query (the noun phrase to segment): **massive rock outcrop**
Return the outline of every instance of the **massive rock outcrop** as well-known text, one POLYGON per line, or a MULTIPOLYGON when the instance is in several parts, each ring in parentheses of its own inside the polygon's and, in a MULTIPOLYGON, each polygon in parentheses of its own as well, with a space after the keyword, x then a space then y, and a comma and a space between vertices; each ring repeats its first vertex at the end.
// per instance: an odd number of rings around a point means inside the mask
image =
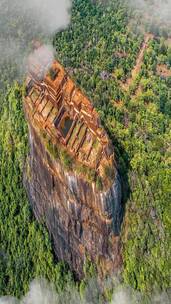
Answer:
MULTIPOLYGON (((75 86, 73 82, 59 63, 55 61, 45 76, 41 69, 42 63, 38 60, 29 64, 29 73, 26 83, 26 92, 24 102, 24 107, 29 127, 30 151, 25 172, 25 184, 35 216, 46 224, 53 240, 55 253, 59 259, 66 261, 80 278, 83 273, 83 265, 86 259, 90 258, 97 263, 98 270, 103 273, 116 271, 121 264, 119 232, 122 212, 121 199, 121 189, 120 180, 115 162, 114 150, 106 133, 100 124, 99 116, 88 99, 75 86)), ((45 58, 43 64, 47 64, 45 58)))

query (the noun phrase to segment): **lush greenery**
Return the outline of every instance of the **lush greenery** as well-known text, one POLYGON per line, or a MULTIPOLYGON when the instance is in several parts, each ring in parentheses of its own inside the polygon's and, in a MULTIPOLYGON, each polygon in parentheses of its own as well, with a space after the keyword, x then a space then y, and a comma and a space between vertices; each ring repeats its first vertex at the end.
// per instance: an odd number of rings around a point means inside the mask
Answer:
MULTIPOLYGON (((170 243, 171 219, 169 206, 171 194, 171 131, 171 79, 167 77, 161 77, 156 72, 157 64, 165 64, 169 68, 171 64, 171 49, 162 37, 151 40, 147 49, 141 71, 127 92, 122 88, 121 83, 130 76, 142 43, 143 35, 131 32, 128 25, 130 14, 129 10, 116 0, 109 1, 109 5, 96 4, 89 0, 74 0, 74 6, 72 12, 72 23, 68 29, 55 35, 53 43, 56 48, 58 58, 68 70, 76 82, 91 99, 99 112, 101 119, 113 142, 123 182, 123 203, 125 207, 122 235, 124 265, 122 274, 124 282, 142 291, 150 291, 155 287, 163 289, 168 288, 170 284, 170 243)), ((22 185, 23 165, 27 152, 27 130, 23 115, 21 99, 21 90, 17 84, 9 85, 9 79, 15 75, 15 67, 6 63, 1 74, 0 87, 4 89, 0 91, 0 294, 20 295, 27 290, 30 280, 37 276, 43 276, 54 282, 58 290, 63 288, 66 282, 72 283, 71 275, 63 264, 55 263, 49 238, 46 229, 36 222, 33 217, 22 185)), ((62 156, 66 166, 71 165, 67 155, 62 156)), ((102 188, 100 179, 97 187, 102 188)))
POLYGON ((113 1, 105 7, 93 4, 89 1, 76 0, 73 10, 72 23, 69 29, 56 35, 54 39, 54 45, 57 51, 57 56, 72 75, 78 84, 91 99, 101 115, 101 119, 113 141, 118 159, 120 172, 123 179, 124 189, 125 214, 122 235, 124 264, 123 275, 124 281, 138 290, 149 291, 154 288, 166 288, 170 286, 170 239, 171 223, 170 219, 171 175, 170 165, 171 161, 171 135, 170 131, 171 125, 171 78, 158 75, 156 71, 158 64, 166 64, 169 70, 171 49, 163 38, 159 37, 151 40, 147 49, 141 70, 127 92, 122 87, 118 77, 122 82, 129 77, 140 49, 143 38, 141 34, 132 33, 126 25, 128 21, 128 10, 118 1, 113 1), (119 72, 120 76, 116 77, 119 72))
POLYGON ((23 162, 27 153, 27 130, 22 108, 22 100, 21 95, 22 91, 16 83, 8 91, 5 97, 1 93, 1 104, 3 104, 3 110, 1 111, 0 126, 0 294, 6 294, 19 296, 27 291, 29 283, 36 277, 44 277, 53 282, 58 290, 62 290, 66 283, 72 283, 72 275, 63 263, 56 263, 54 257, 50 240, 46 229, 35 220, 30 209, 26 195, 22 185, 23 169, 23 162))

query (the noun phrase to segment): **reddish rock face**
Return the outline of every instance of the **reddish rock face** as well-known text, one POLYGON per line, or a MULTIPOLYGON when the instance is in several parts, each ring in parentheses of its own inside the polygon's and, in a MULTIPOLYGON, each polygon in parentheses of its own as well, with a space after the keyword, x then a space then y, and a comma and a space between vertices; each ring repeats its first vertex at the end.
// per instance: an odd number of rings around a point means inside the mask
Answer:
POLYGON ((115 272, 120 268, 121 264, 119 231, 120 229, 122 209, 121 202, 121 190, 120 179, 115 165, 113 149, 106 133, 101 126, 98 115, 91 104, 81 92, 75 88, 74 84, 68 77, 63 69, 58 63, 54 63, 51 78, 47 75, 44 80, 36 79, 35 73, 30 73, 27 83, 24 104, 25 111, 29 126, 30 152, 25 178, 25 184, 35 216, 46 224, 53 240, 55 253, 60 260, 65 260, 80 278, 83 274, 83 265, 88 256, 97 264, 97 268, 102 274, 115 272), (94 181, 88 182, 82 173, 80 174, 73 169, 67 169, 58 157, 51 153, 47 147, 47 137, 49 142, 58 148, 66 149, 77 166, 85 166, 89 169, 94 170, 96 176, 100 177, 105 185, 104 190, 98 190, 94 181), (105 182, 109 177, 104 178, 105 166, 113 167, 113 173, 111 182, 105 182))

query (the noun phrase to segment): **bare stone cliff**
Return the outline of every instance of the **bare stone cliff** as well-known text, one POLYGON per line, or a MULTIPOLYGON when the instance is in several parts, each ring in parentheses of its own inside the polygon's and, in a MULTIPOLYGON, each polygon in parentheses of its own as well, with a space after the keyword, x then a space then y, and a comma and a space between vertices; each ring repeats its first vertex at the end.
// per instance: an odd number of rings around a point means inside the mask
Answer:
POLYGON ((25 172, 25 184, 36 219, 45 223, 53 240, 55 253, 60 260, 65 260, 80 278, 83 274, 83 265, 88 257, 96 263, 100 273, 112 273, 118 270, 121 266, 120 243, 119 233, 121 221, 122 208, 121 203, 121 185, 115 161, 113 148, 105 132, 101 126, 98 115, 87 98, 78 90, 60 65, 54 61, 53 68, 49 74, 42 77, 38 63, 30 71, 26 84, 26 95, 24 101, 24 106, 29 129, 30 152, 25 172))

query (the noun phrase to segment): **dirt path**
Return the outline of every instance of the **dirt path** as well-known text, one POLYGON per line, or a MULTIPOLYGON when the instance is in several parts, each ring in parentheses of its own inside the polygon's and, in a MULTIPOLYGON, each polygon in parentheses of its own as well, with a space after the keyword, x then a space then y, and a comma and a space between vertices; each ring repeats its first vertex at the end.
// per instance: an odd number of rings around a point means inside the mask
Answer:
POLYGON ((128 79, 127 79, 126 83, 122 84, 122 86, 127 92, 129 88, 133 82, 140 71, 141 69, 142 64, 143 64, 144 55, 146 48, 147 50, 149 40, 153 38, 153 35, 151 34, 146 34, 144 37, 144 41, 143 43, 140 51, 136 61, 136 64, 131 73, 131 77, 128 79))

